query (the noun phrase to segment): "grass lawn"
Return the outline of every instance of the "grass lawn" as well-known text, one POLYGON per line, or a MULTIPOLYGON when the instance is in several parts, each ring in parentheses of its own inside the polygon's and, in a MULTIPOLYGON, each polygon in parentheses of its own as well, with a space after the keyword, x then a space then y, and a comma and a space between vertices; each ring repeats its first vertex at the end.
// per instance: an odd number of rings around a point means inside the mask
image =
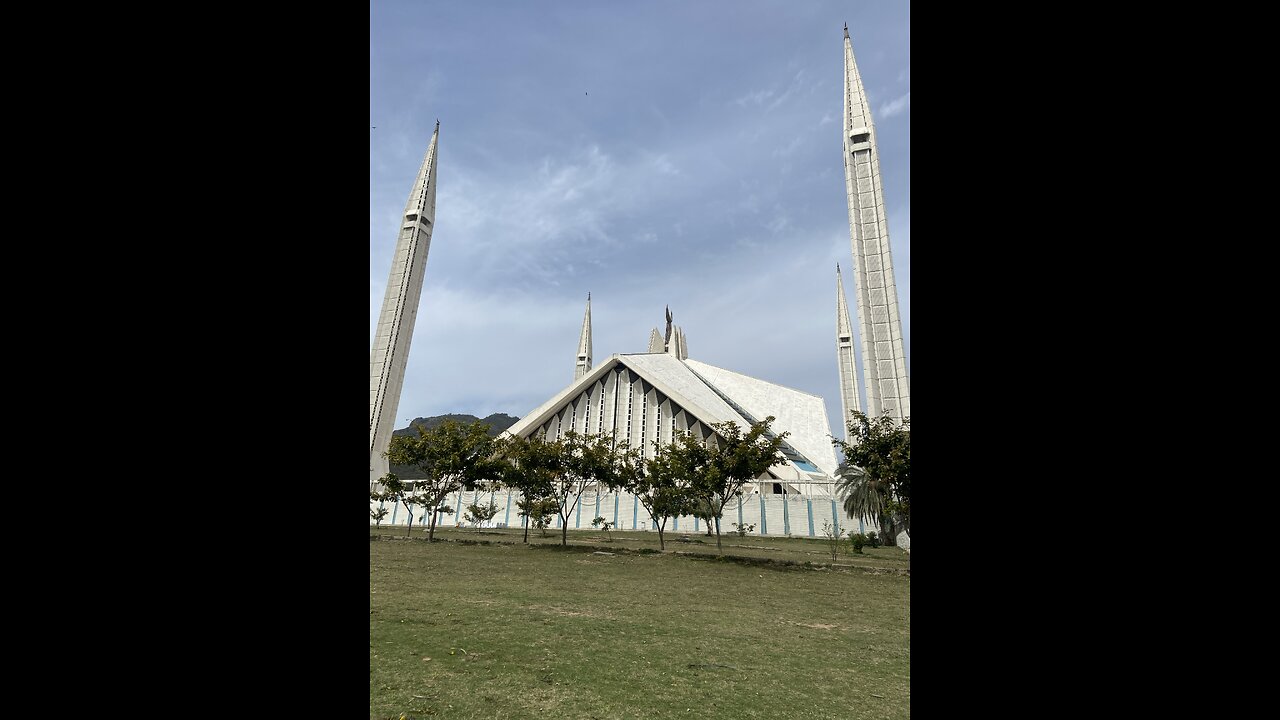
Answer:
MULTIPOLYGON (((594 555, 591 551, 658 547, 654 533, 615 533, 611 543, 598 531, 570 531, 571 550, 557 549, 558 537, 531 535, 534 546, 521 546, 519 532, 441 530, 437 538, 491 540, 492 545, 388 540, 406 534, 403 528, 371 528, 371 534, 389 536, 370 544, 370 717, 525 718, 620 718, 697 717, 734 718, 909 718, 910 577, 893 571, 906 565, 905 553, 896 548, 867 549, 864 556, 853 556, 846 545, 835 569, 728 562, 673 552, 715 553, 714 538, 688 535, 705 543, 675 541, 682 533, 670 534, 667 554, 594 555)), ((820 540, 723 536, 726 554, 828 564, 831 556, 820 540)))

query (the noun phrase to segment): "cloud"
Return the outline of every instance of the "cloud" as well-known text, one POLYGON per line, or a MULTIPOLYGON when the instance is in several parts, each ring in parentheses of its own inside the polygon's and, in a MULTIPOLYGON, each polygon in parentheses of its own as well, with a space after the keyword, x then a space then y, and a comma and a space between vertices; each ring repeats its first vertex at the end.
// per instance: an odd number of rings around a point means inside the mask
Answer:
POLYGON ((744 107, 749 104, 754 105, 761 105, 766 100, 774 95, 774 91, 770 90, 757 90, 749 92, 745 95, 733 101, 737 105, 744 107))
POLYGON ((664 175, 677 175, 681 172, 671 161, 669 157, 665 154, 661 154, 653 157, 651 161, 653 168, 658 172, 664 175))
MULTIPOLYGON (((669 303, 698 360, 820 395, 836 421, 841 410, 833 355, 834 263, 841 260, 848 291, 853 292, 840 132, 843 70, 840 31, 825 41, 795 23, 792 10, 747 21, 758 41, 705 32, 715 13, 690 3, 683 23, 624 5, 596 13, 547 13, 545 9, 518 3, 509 21, 528 29, 496 46, 480 41, 493 31, 487 15, 464 5, 445 14, 416 3, 379 3, 371 13, 370 137, 370 337, 379 312, 402 209, 438 116, 442 123, 437 217, 399 418, 455 412, 524 414, 570 383, 586 292, 591 290, 595 364, 616 352, 641 352, 669 303), (421 43, 421 27, 454 43, 421 43), (644 50, 660 39, 666 50, 657 57, 644 50), (627 25, 626 39, 608 31, 627 25)), ((861 18, 855 42, 882 136, 909 124, 909 10, 885 3, 861 18), (889 52, 876 74, 877 44, 889 52)), ((909 246, 899 249, 909 238, 909 145, 884 145, 880 156, 905 333, 909 344, 909 246)), ((832 0, 814 0, 817 16, 842 7, 832 0)))
POLYGON ((770 111, 776 108, 789 98, 794 92, 803 86, 803 82, 804 70, 802 69, 797 72, 786 90, 769 105, 768 110, 770 111))
POLYGON ((907 93, 885 104, 878 113, 879 119, 885 119, 895 116, 910 107, 910 90, 907 93))
POLYGON ((790 142, 785 145, 775 148, 772 153, 773 157, 787 158, 791 157, 804 141, 805 137, 797 134, 790 142))

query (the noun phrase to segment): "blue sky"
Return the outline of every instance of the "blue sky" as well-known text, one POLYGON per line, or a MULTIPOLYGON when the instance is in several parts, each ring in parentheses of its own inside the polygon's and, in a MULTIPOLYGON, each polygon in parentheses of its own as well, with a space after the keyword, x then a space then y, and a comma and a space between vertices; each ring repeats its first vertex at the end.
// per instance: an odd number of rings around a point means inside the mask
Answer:
POLYGON ((666 305, 686 334, 691 358, 824 397, 833 432, 842 436, 835 350, 835 265, 839 261, 853 312, 852 262, 842 160, 843 23, 848 23, 855 56, 873 109, 907 356, 910 368, 910 5, 904 2, 531 2, 416 2, 372 0, 370 15, 370 347, 381 306, 401 214, 438 117, 440 123, 436 220, 396 427, 423 415, 502 412, 521 417, 570 383, 586 297, 591 291, 595 364, 614 353, 645 352, 651 328, 662 330, 666 305))

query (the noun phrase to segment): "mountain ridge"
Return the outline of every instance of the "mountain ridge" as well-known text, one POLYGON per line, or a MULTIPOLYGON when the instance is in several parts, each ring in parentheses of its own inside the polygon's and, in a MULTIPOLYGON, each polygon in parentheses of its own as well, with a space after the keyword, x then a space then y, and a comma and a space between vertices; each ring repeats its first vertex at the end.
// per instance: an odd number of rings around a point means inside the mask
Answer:
MULTIPOLYGON (((491 437, 495 437, 516 423, 520 418, 504 413, 494 413, 482 419, 470 414, 448 414, 437 416, 415 418, 404 428, 393 430, 393 436, 412 436, 416 434, 415 428, 420 426, 428 430, 434 429, 448 419, 464 425, 479 422, 489 425, 488 433, 491 437)), ((426 476, 415 467, 391 464, 390 471, 402 479, 422 479, 426 476)))

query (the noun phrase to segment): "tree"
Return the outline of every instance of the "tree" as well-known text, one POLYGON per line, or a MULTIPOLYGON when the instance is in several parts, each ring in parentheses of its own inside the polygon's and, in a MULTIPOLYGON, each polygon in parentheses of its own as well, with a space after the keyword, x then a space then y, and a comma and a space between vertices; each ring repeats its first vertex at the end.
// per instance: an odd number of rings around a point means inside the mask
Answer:
POLYGON ((690 502, 687 514, 703 521, 706 536, 711 537, 714 533, 714 512, 709 502, 704 499, 693 499, 690 502))
POLYGON ((910 531, 910 418, 904 418, 900 425, 887 414, 875 420, 858 411, 852 411, 853 418, 848 426, 851 443, 833 438, 833 444, 844 454, 845 460, 838 470, 837 490, 844 498, 844 509, 850 516, 864 519, 880 527, 881 542, 892 545, 899 531, 910 531))
MULTIPOLYGON (((529 521, 535 517, 534 510, 545 510, 550 507, 540 503, 553 493, 553 481, 559 466, 559 448, 553 443, 549 443, 538 437, 523 438, 516 436, 509 436, 501 440, 498 453, 502 460, 500 481, 503 486, 520 491, 522 498, 517 503, 520 516, 524 518, 524 543, 528 542, 529 521)), ((540 512, 537 517, 547 514, 540 512)))
POLYGON ((382 498, 403 504, 406 508, 409 519, 407 533, 407 538, 411 532, 413 517, 412 505, 419 503, 413 492, 414 483, 401 480, 396 474, 390 472, 378 479, 379 484, 383 487, 382 498))
MULTIPOLYGON (((541 537, 546 537, 546 530, 552 518, 559 514, 559 506, 555 498, 543 498, 535 500, 525 498, 518 503, 521 507, 521 514, 525 515, 541 533, 541 537)), ((526 526, 525 540, 527 544, 527 528, 526 526)))
POLYGON ((555 499, 562 522, 562 546, 567 546, 567 532, 569 518, 583 493, 591 484, 612 485, 616 483, 616 455, 611 437, 607 435, 583 435, 571 430, 565 433, 564 437, 554 443, 559 451, 558 471, 553 479, 551 497, 555 499))
POLYGON ((376 521, 376 525, 379 526, 381 521, 390 511, 382 504, 388 500, 396 501, 395 499, 387 493, 376 490, 371 490, 369 494, 370 501, 379 503, 379 507, 375 509, 370 507, 370 517, 376 521))
POLYGON ((664 530, 668 519, 687 513, 689 506, 688 483, 674 468, 671 445, 663 446, 654 440, 655 456, 646 461, 640 449, 629 449, 623 446, 619 453, 618 473, 615 477, 616 487, 634 495, 654 520, 654 527, 658 531, 661 549, 665 551, 664 530))
POLYGON ((733 421, 711 424, 715 435, 705 444, 688 433, 682 433, 672 445, 673 470, 690 481, 690 497, 697 503, 705 503, 709 516, 714 522, 718 553, 722 551, 720 522, 728 502, 742 494, 744 487, 764 474, 771 466, 786 462, 779 449, 788 433, 774 434, 768 429, 775 418, 771 416, 754 423, 745 432, 733 421))
POLYGON ((424 505, 430 517, 429 540, 433 540, 438 508, 443 504, 448 495, 463 488, 473 490, 499 474, 500 468, 493 457, 496 441, 487 434, 488 425, 477 422, 465 426, 451 420, 446 420, 435 428, 427 429, 420 425, 415 426, 419 436, 393 436, 386 456, 391 463, 416 467, 425 474, 427 478, 416 481, 416 504, 424 505))
POLYGON ((495 502, 491 498, 488 504, 484 505, 474 503, 467 505, 467 511, 465 518, 475 526, 478 531, 482 524, 491 520, 498 513, 498 507, 495 502))

